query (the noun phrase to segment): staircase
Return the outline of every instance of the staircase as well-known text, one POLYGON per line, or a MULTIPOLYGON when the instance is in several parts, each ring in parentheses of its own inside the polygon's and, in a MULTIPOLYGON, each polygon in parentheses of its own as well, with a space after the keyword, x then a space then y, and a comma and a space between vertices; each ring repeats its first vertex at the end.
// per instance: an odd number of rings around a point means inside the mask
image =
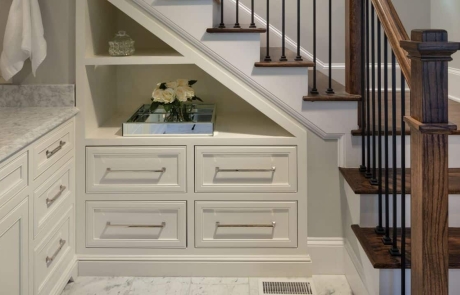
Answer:
MULTIPOLYGON (((460 159, 447 158, 447 150, 453 155, 460 139, 456 125, 460 124, 460 104, 446 98, 447 66, 451 54, 460 48, 459 43, 448 43, 446 34, 441 31, 422 31, 413 33, 412 43, 390 0, 349 0, 347 6, 347 56, 345 86, 333 79, 331 54, 333 39, 330 33, 327 41, 330 49, 327 69, 317 69, 316 45, 319 41, 313 36, 313 55, 300 46, 302 34, 299 26, 287 30, 297 33, 294 41, 286 33, 285 8, 281 10, 282 29, 270 27, 268 10, 266 16, 256 14, 253 0, 251 9, 230 0, 213 1, 209 0, 184 1, 171 5, 167 1, 139 0, 109 0, 116 6, 140 23, 152 16, 176 34, 211 62, 200 64, 201 68, 219 67, 228 72, 227 76, 217 77, 242 97, 243 92, 257 94, 324 140, 338 140, 341 179, 342 221, 346 248, 363 283, 368 294, 419 294, 451 294, 460 284, 454 279, 447 284, 448 270, 460 269, 460 217, 454 213, 460 206, 460 202, 454 195, 460 193, 460 159), (426 66, 420 56, 428 58, 438 67, 426 66), (410 275, 413 283, 422 279, 431 281, 420 286, 411 285, 410 275), (421 253, 432 257, 430 268, 421 253), (435 199, 427 207, 428 191, 435 199), (450 210, 449 226, 447 230, 447 203, 450 210), (429 247, 420 247, 427 239, 432 243, 429 247), (432 83, 432 88, 423 87, 423 82, 432 83), (435 209, 441 212, 438 219, 431 218, 436 214, 435 209), (407 51, 411 51, 412 61, 407 58, 407 51), (419 205, 418 211, 410 206, 419 205)), ((312 25, 316 27, 316 11, 314 6, 312 25)), ((302 16, 298 13, 295 23, 300 24, 302 16)), ((332 5, 328 19, 333 22, 332 5)), ((454 271, 450 271, 452 278, 459 275, 454 271)), ((303 8, 297 0, 298 11, 303 8)))

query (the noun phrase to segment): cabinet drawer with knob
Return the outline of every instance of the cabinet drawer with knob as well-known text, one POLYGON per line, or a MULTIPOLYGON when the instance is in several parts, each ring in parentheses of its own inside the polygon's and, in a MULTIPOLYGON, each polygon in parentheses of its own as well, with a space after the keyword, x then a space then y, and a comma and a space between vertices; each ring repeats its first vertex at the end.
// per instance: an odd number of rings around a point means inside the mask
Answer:
POLYGON ((125 201, 88 201, 86 204, 86 235, 86 247, 118 248, 186 248, 186 201, 169 202, 135 201, 131 202, 125 201))
POLYGON ((186 172, 186 147, 87 147, 86 178, 86 189, 88 193, 129 193, 172 192, 185 192, 186 172))
POLYGON ((233 146, 198 146, 195 150, 195 192, 246 192, 250 193, 255 192, 297 192, 297 162, 296 147, 290 146, 283 147, 273 146, 255 146, 251 147, 233 146))
POLYGON ((46 135, 33 147, 33 174, 35 179, 54 164, 71 150, 74 148, 74 124, 72 120, 70 122, 46 135))

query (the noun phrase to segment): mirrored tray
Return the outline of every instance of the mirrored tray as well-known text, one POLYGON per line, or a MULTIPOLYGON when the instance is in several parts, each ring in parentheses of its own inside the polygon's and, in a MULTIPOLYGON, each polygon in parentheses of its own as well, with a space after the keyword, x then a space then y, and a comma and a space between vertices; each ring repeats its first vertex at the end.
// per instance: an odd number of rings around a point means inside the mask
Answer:
POLYGON ((197 104, 193 105, 191 113, 191 117, 192 121, 188 122, 164 122, 166 115, 165 110, 161 107, 157 108, 153 113, 150 110, 150 104, 145 104, 135 112, 127 122, 122 125, 122 133, 124 137, 155 136, 170 136, 179 135, 183 136, 204 135, 212 136, 214 131, 215 111, 215 105, 197 104))

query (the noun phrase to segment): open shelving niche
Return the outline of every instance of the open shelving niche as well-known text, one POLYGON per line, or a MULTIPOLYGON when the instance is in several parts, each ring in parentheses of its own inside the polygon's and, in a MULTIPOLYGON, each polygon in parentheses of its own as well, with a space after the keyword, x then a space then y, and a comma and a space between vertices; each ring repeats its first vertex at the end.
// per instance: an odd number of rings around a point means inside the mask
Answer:
POLYGON ((87 88, 85 95, 85 138, 88 145, 158 144, 164 141, 170 144, 182 143, 186 140, 200 137, 201 144, 210 144, 220 139, 219 144, 236 144, 232 139, 241 138, 249 141, 254 140, 262 144, 293 144, 295 137, 190 61, 106 0, 86 0, 85 32, 86 46, 84 60, 87 88), (199 80, 194 86, 196 94, 207 104, 215 104, 217 109, 214 136, 173 137, 123 137, 121 133, 122 124, 143 104, 150 102, 152 92, 158 82, 175 80, 179 78, 199 80), (124 30, 135 40, 136 54, 128 57, 112 57, 108 55, 108 42, 120 30, 124 30))

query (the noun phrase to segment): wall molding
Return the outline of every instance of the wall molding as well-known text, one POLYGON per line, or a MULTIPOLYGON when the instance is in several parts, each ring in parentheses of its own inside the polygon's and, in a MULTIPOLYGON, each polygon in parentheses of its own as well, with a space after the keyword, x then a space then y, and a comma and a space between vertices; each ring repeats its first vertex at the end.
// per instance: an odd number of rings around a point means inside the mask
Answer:
POLYGON ((352 247, 347 239, 345 239, 344 250, 345 248, 345 255, 347 255, 350 260, 351 264, 346 266, 346 270, 347 270, 345 274, 347 278, 351 276, 356 276, 352 273, 349 273, 347 269, 352 268, 352 272, 355 271, 358 276, 358 280, 353 280, 353 284, 350 279, 349 281, 350 285, 354 294, 370 294, 366 286, 365 281, 364 270, 357 256, 352 247), (359 290, 354 289, 360 289, 359 290))
POLYGON ((449 67, 448 71, 449 73, 449 97, 450 99, 460 103, 460 69, 449 67))

